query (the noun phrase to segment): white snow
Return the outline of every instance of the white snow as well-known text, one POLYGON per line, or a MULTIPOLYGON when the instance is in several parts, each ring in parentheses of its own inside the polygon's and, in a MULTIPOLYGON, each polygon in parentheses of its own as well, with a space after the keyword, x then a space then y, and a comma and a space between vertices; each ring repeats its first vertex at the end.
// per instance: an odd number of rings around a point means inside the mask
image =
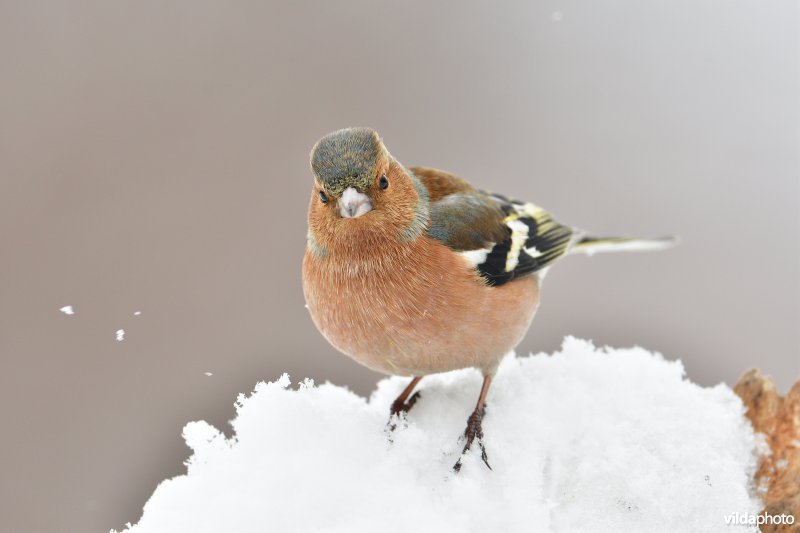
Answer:
POLYGON ((63 313, 67 315, 74 315, 74 311, 73 306, 69 305, 62 307, 59 310, 63 313))
POLYGON ((128 529, 134 533, 179 532, 516 532, 611 531, 727 532, 756 531, 754 526, 725 524, 731 513, 759 513, 760 502, 750 489, 757 458, 757 441, 735 394, 725 385, 704 389, 685 379, 682 365, 642 349, 597 349, 585 341, 567 337, 560 353, 504 359, 490 392, 483 426, 491 471, 482 464, 478 453, 469 454, 459 475, 450 471, 463 445, 458 440, 479 393, 481 378, 477 371, 467 370, 426 377, 420 382, 421 398, 389 440, 385 427, 390 403, 408 382, 405 378, 382 379, 369 401, 332 383, 316 386, 307 379, 294 391, 286 374, 273 383, 259 383, 250 396, 239 396, 232 440, 204 421, 187 423, 182 435, 193 452, 184 475, 162 482, 147 503, 141 521, 128 529))
POLYGON ((140 311, 136 311, 132 314, 135 316, 139 316, 143 313, 140 311))
POLYGON ((122 341, 124 340, 125 333, 124 329, 120 329, 116 331, 116 340, 121 342, 122 341))
POLYGON ((204 372, 204 375, 208 377, 209 377, 213 376, 213 373, 211 372, 204 372))

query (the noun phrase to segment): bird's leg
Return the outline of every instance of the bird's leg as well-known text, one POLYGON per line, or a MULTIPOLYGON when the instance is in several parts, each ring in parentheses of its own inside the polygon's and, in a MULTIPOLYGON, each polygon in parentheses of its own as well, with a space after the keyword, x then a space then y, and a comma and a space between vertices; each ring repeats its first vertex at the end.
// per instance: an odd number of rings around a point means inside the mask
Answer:
POLYGON ((422 378, 422 376, 416 376, 394 401, 391 407, 391 415, 398 415, 402 413, 407 412, 413 407, 419 397, 419 392, 415 393, 410 399, 406 400, 409 396, 417 384, 422 378))
POLYGON ((411 394, 416 385, 422 378, 422 376, 415 376, 408 385, 394 401, 391 406, 389 428, 392 432, 396 427, 396 423, 393 422, 393 418, 407 412, 412 408, 421 395, 417 392, 412 395, 411 394))
POLYGON ((481 458, 486 465, 491 471, 491 467, 488 462, 488 457, 483 442, 482 419, 485 412, 485 400, 492 378, 490 375, 485 375, 478 401, 474 410, 468 419, 466 428, 464 434, 466 441, 462 454, 452 469, 457 473, 461 470, 463 456, 470 448, 476 438, 481 451, 481 458))

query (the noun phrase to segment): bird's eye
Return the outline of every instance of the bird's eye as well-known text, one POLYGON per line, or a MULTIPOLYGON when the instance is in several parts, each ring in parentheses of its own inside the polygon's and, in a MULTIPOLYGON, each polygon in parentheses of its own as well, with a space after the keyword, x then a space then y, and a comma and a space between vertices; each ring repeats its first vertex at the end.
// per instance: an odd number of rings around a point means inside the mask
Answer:
POLYGON ((323 203, 327 203, 328 201, 328 197, 325 193, 324 191, 320 190, 319 195, 320 201, 323 203))
POLYGON ((389 184, 388 180, 384 174, 380 179, 379 182, 380 188, 384 190, 388 188, 389 184))

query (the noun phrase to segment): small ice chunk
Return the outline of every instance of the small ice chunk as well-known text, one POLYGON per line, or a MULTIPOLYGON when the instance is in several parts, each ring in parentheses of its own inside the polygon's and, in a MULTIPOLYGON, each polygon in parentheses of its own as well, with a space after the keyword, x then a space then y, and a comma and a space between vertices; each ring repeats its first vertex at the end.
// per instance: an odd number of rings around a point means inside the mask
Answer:
POLYGON ((213 376, 213 373, 211 372, 205 372, 204 374, 207 376, 213 376))
POLYGON ((59 309, 61 312, 67 315, 74 315, 74 311, 73 306, 69 305, 68 305, 59 309))
POLYGON ((125 333, 124 329, 120 329, 116 331, 116 340, 119 341, 123 341, 124 339, 125 333))
POLYGON ((140 311, 136 311, 132 314, 135 316, 139 316, 143 313, 140 311))

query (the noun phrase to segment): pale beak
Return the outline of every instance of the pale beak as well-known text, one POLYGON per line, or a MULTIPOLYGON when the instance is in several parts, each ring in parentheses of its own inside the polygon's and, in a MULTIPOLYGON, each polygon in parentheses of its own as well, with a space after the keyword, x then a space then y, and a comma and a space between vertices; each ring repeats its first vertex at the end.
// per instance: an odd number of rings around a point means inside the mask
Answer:
POLYGON ((363 215, 372 210, 372 206, 369 197, 365 194, 358 192, 354 187, 348 187, 342 194, 338 202, 340 215, 345 218, 355 218, 363 215))

